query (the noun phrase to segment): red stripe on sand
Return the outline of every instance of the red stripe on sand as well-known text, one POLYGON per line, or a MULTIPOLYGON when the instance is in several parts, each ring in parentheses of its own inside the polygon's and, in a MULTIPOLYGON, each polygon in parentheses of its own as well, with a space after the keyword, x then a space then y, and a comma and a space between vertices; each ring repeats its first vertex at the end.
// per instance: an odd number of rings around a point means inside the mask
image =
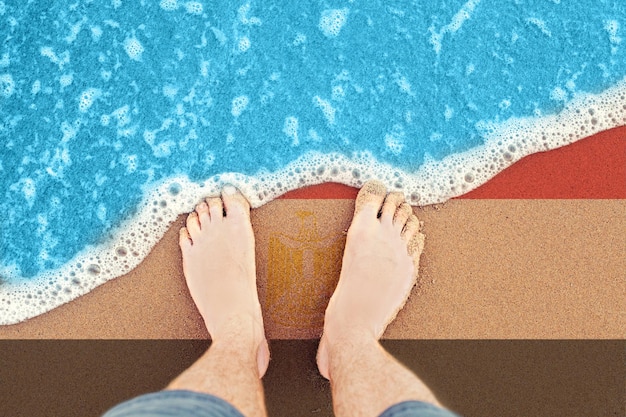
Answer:
POLYGON ((278 198, 285 199, 355 199, 358 191, 356 188, 336 183, 325 183, 319 185, 309 186, 291 191, 278 198))
MULTIPOLYGON (((485 184, 458 198, 477 199, 626 199, 626 125, 612 130, 605 131, 567 146, 546 152, 537 153, 524 158, 497 175, 485 184)), ((354 199, 358 190, 341 184, 327 183, 291 191, 279 198, 287 199, 354 199)))

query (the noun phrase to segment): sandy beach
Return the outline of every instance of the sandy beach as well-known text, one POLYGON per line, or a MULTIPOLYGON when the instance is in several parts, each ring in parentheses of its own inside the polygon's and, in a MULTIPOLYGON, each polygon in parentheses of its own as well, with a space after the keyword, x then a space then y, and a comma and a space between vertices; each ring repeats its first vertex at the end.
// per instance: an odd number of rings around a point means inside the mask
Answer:
MULTIPOLYGON (((624 180, 625 141, 623 128, 609 131, 565 148, 528 157, 472 193, 441 205, 413 208, 423 224, 426 241, 418 282, 408 303, 383 337, 396 339, 565 338, 623 338, 626 325, 623 296, 626 291, 626 237, 626 204, 624 180)), ((258 284, 269 339, 303 339, 320 337, 324 309, 338 278, 346 232, 351 220, 356 189, 337 185, 322 185, 299 190, 252 211, 252 221, 256 236, 258 284), (289 260, 300 259, 298 265, 289 260)), ((85 296, 26 322, 0 328, 0 338, 120 338, 124 339, 167 338, 204 338, 208 337, 186 288, 176 236, 185 218, 181 215, 143 263, 131 273, 105 284, 85 296)))
MULTIPOLYGON (((405 307, 384 334, 385 347, 428 381, 444 403, 466 416, 502 415, 623 415, 623 392, 617 389, 626 374, 624 354, 626 267, 626 127, 603 133, 564 148, 527 157, 475 191, 441 205, 413 208, 422 222, 426 240, 418 283, 405 307)), ((57 309, 19 324, 0 327, 0 341, 6 362, 0 373, 0 396, 9 400, 0 405, 3 415, 96 415, 124 399, 161 388, 206 350, 208 336, 185 285, 176 237, 185 217, 181 215, 138 268, 57 309), (36 403, 26 393, 39 386, 36 403)), ((273 357, 265 380, 270 415, 290 415, 295 412, 331 417, 329 384, 315 372, 314 358, 325 306, 338 278, 346 230, 351 220, 357 190, 333 183, 297 190, 251 212, 255 232, 259 292, 273 357)))

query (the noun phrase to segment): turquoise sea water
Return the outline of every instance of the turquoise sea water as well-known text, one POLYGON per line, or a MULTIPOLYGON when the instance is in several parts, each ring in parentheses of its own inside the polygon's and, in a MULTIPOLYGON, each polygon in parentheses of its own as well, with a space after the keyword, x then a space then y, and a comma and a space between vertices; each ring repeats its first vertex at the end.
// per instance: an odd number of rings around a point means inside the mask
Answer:
MULTIPOLYGON (((601 93, 621 82, 626 75, 626 3, 619 1, 516 0, 366 1, 130 1, 0 1, 0 212, 0 270, 7 283, 23 283, 64 266, 87 248, 103 244, 123 221, 134 217, 150 189, 169 179, 180 176, 198 184, 210 178, 218 187, 223 173, 238 173, 247 180, 278 173, 271 192, 261 189, 257 205, 281 192, 328 178, 356 185, 365 175, 350 166, 351 161, 363 168, 371 160, 404 174, 387 173, 387 183, 400 189, 411 188, 411 175, 424 165, 485 147, 490 127, 513 120, 557 116, 575 97, 601 93), (338 173, 320 164, 306 176, 289 164, 312 155, 335 155, 344 162, 338 173)), ((423 204, 466 190, 445 188, 447 178, 431 172, 429 178, 438 192, 412 199, 423 204)), ((580 117, 581 129, 598 124, 592 111, 580 117)), ((604 109, 621 108, 619 99, 604 104, 604 109)), ((170 189, 172 199, 182 190, 179 182, 170 189)), ((97 275, 103 267, 97 264, 90 272, 97 275)), ((502 141, 513 153, 518 146, 502 141)), ((158 203, 165 207, 170 201, 165 196, 158 203)), ((473 182, 473 174, 464 174, 467 182, 473 182)))

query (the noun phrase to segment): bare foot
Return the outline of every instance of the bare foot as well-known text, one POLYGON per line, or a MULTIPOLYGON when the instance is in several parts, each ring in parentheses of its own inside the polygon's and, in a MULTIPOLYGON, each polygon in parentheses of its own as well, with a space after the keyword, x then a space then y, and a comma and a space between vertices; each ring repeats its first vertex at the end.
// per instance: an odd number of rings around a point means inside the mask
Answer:
POLYGON ((262 314, 256 284, 255 253, 254 236, 250 220, 250 206, 245 197, 232 186, 225 186, 220 197, 208 198, 197 206, 195 211, 188 216, 186 226, 180 230, 180 245, 183 257, 183 268, 189 290, 194 301, 205 322, 208 331, 214 343, 235 338, 239 341, 248 342, 257 354, 259 377, 263 376, 269 364, 269 351, 264 331, 262 314))
POLYGON ((356 199, 355 213, 348 233, 339 282, 329 302, 325 315, 324 333, 318 350, 317 361, 319 372, 329 380, 329 351, 334 342, 358 333, 374 340, 379 339, 388 325, 404 305, 417 278, 418 261, 424 245, 424 235, 419 232, 419 222, 401 193, 387 193, 384 185, 376 181, 369 181, 361 189, 356 199))

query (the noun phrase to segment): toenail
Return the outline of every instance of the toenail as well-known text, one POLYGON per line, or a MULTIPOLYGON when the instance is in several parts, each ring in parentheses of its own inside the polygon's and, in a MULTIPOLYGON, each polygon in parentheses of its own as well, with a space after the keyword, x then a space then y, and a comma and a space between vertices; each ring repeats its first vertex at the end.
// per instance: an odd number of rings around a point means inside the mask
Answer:
POLYGON ((237 193, 237 189, 231 185, 227 185, 223 187, 223 193, 227 195, 233 195, 237 193))

